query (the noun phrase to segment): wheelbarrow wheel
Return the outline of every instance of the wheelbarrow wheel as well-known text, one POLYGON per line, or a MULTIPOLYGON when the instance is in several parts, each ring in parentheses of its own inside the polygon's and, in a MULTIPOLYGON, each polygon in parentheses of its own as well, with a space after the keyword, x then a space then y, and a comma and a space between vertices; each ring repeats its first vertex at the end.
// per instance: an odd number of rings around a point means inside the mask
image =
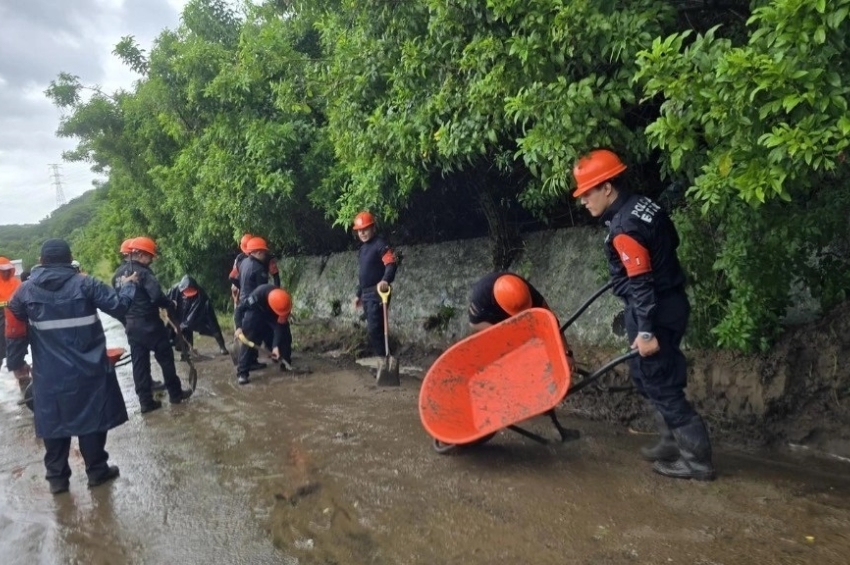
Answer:
POLYGON ((458 446, 457 444, 444 443, 434 438, 433 447, 436 452, 442 455, 449 454, 457 450, 458 446))
POLYGON ((459 448, 472 447, 482 445, 490 441, 495 436, 497 432, 493 432, 472 442, 463 444, 454 444, 444 443, 435 439, 433 445, 435 451, 440 454, 450 454, 459 448))

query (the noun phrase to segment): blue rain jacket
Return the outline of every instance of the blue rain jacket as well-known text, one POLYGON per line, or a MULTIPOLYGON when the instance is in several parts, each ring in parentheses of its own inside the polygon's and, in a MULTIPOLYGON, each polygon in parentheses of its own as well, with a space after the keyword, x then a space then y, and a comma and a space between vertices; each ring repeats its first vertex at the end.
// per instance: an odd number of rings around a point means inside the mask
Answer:
POLYGON ((35 429, 39 438, 62 438, 106 431, 120 425, 129 419, 113 365, 107 360, 105 336, 97 309, 119 319, 124 315, 132 302, 136 288, 135 284, 124 285, 119 293, 109 286, 89 276, 77 273, 70 265, 48 265, 33 270, 30 278, 18 288, 7 307, 16 319, 11 328, 7 326, 8 366, 11 371, 24 366, 27 346, 31 346, 35 429))

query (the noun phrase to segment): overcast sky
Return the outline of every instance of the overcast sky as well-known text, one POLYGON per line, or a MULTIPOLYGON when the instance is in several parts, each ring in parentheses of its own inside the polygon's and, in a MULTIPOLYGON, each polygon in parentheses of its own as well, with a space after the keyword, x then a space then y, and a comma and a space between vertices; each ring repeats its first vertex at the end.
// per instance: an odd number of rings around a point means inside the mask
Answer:
POLYGON ((83 83, 99 85, 108 92, 121 87, 130 88, 138 76, 122 66, 111 51, 122 36, 133 35, 145 50, 149 51, 153 40, 164 28, 177 28, 180 10, 187 0, 0 0, 0 224, 36 223, 50 214, 56 207, 56 191, 49 164, 60 163, 60 181, 67 201, 91 189, 95 176, 84 163, 62 162, 61 153, 76 146, 74 139, 58 139, 55 134, 61 114, 43 94, 49 83, 62 71, 78 75, 83 83))

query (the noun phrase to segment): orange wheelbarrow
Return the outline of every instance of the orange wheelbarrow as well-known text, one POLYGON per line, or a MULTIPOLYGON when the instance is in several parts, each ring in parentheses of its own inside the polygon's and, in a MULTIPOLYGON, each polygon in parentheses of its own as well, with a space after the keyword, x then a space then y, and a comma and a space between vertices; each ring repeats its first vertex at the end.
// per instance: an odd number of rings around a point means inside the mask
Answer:
POLYGON ((637 352, 633 351, 612 360, 592 374, 571 385, 571 375, 561 331, 578 316, 559 329, 557 318, 547 309, 533 308, 457 342, 440 356, 426 374, 420 390, 419 407, 421 422, 426 430, 434 439, 434 449, 440 453, 447 453, 458 447, 486 443, 500 430, 506 428, 541 443, 549 443, 546 439, 517 425, 521 421, 545 414, 549 416, 560 435, 561 441, 577 439, 578 431, 565 429, 556 418, 555 407, 568 395, 588 386, 616 365, 636 356, 637 352))
MULTIPOLYGON (((122 347, 115 347, 113 348, 107 348, 106 354, 109 361, 114 367, 118 367, 123 366, 131 362, 131 358, 129 354, 125 355, 126 349, 122 347)), ((24 404, 32 411, 34 406, 33 389, 33 385, 31 381, 24 391, 24 398, 20 403, 24 404)))

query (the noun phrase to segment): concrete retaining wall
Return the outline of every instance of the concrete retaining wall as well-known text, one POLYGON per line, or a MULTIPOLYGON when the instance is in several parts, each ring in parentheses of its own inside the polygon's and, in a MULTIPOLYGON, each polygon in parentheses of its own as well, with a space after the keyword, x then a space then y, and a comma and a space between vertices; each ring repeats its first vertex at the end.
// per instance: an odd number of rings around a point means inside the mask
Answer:
MULTIPOLYGON (((486 238, 441 243, 437 245, 415 245, 398 248, 403 257, 394 285, 391 312, 391 329, 401 340, 439 346, 455 341, 467 334, 467 312, 469 289, 478 278, 491 271, 490 244, 486 238)), ((607 274, 602 247, 604 232, 596 229, 572 229, 537 232, 526 236, 524 252, 511 269, 528 278, 543 294, 560 319, 564 320, 606 281, 607 274)), ((321 257, 302 257, 283 259, 281 266, 295 299, 296 313, 305 318, 314 317, 333 320, 333 324, 348 325, 356 323, 359 313, 353 306, 357 275, 356 252, 350 252, 321 257)), ((591 306, 568 331, 571 342, 589 345, 623 346, 623 339, 612 332, 612 319, 621 309, 619 302, 608 293, 591 306)))

